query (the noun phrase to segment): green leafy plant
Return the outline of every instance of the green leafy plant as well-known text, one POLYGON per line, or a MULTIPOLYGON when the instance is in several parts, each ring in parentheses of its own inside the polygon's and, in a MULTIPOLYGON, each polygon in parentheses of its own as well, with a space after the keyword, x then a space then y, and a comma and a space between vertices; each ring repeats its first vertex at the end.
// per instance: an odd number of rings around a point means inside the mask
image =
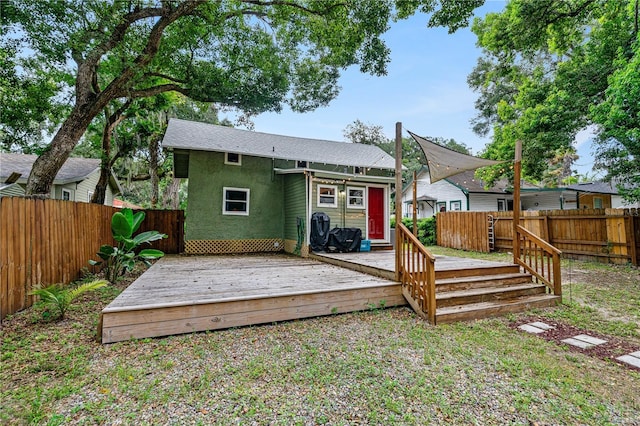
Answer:
POLYGON ((133 234, 138 230, 145 217, 145 212, 138 212, 134 214, 131 209, 126 208, 113 214, 111 222, 111 228, 114 240, 118 242, 117 246, 102 245, 97 255, 102 259, 101 261, 89 260, 90 265, 105 265, 105 275, 108 281, 115 283, 126 272, 130 271, 134 268, 136 260, 142 261, 145 265, 150 266, 149 260, 155 260, 165 255, 163 251, 155 249, 143 249, 136 253, 136 250, 140 245, 165 238, 168 236, 155 230, 142 232, 134 236, 133 234))
POLYGON ((64 319, 65 315, 73 300, 85 293, 104 287, 109 283, 105 280, 97 280, 89 282, 83 283, 76 287, 66 287, 61 284, 55 284, 44 288, 38 287, 28 294, 40 297, 40 301, 45 304, 50 305, 59 313, 59 319, 64 319))

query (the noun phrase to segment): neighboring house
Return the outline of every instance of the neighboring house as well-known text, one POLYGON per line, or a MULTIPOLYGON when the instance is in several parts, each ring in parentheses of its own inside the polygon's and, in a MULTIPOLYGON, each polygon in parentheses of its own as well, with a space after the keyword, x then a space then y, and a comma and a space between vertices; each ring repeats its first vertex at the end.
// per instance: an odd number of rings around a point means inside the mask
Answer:
POLYGON ((176 119, 171 119, 163 140, 163 147, 173 151, 175 178, 188 178, 188 199, 186 217, 185 249, 187 253, 216 253, 274 251, 301 252, 304 256, 308 251, 311 217, 316 212, 322 212, 329 216, 331 228, 361 228, 363 238, 371 240, 373 244, 390 244, 389 214, 390 206, 390 186, 394 182, 395 160, 379 148, 369 145, 327 141, 269 134, 176 119))
MULTIPOLYGON (((475 211, 513 211, 513 188, 504 180, 498 181, 494 186, 487 188, 482 180, 476 179, 473 171, 464 172, 431 184, 427 167, 423 167, 417 175, 417 218, 429 217, 440 211, 464 210, 475 211)), ((587 209, 626 207, 615 189, 610 184, 601 182, 581 183, 558 188, 543 188, 523 181, 521 185, 521 210, 587 209)), ((403 217, 412 217, 413 189, 413 180, 403 188, 403 217)))
MULTIPOLYGON (((491 188, 486 188, 483 181, 475 178, 474 171, 466 171, 431 184, 427 166, 423 167, 417 174, 417 199, 417 218, 428 218, 441 211, 456 211, 460 210, 485 211, 500 211, 513 210, 513 199, 512 188, 508 185, 506 180, 497 181, 491 188)), ((413 180, 404 186, 402 199, 403 203, 403 217, 412 217, 413 191, 413 180)), ((523 187, 530 188, 536 188, 532 185, 523 182, 523 187)))
MULTIPOLYGON (((92 196, 100 175, 100 159, 79 158, 73 157, 67 159, 54 179, 50 194, 52 199, 57 199, 81 202, 90 202, 92 196)), ((37 156, 33 155, 10 153, 0 153, 0 196, 24 196, 27 180, 37 156)), ((112 205, 114 194, 121 193, 121 188, 115 176, 112 174, 106 193, 105 205, 112 205)))

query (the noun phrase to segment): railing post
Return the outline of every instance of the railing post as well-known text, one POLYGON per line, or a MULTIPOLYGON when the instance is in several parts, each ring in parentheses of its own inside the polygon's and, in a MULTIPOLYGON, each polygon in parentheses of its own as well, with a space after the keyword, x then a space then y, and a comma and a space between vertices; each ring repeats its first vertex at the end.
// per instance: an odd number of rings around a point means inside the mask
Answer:
POLYGON ((522 141, 518 140, 517 139, 515 149, 514 178, 513 205, 513 251, 514 263, 518 263, 515 260, 520 258, 520 239, 518 233, 518 227, 520 219, 520 191, 521 169, 522 141))
POLYGON ((395 200, 396 230, 396 260, 395 273, 396 281, 400 281, 400 259, 398 254, 400 251, 400 246, 401 242, 399 224, 402 224, 402 122, 396 122, 395 149, 395 200))

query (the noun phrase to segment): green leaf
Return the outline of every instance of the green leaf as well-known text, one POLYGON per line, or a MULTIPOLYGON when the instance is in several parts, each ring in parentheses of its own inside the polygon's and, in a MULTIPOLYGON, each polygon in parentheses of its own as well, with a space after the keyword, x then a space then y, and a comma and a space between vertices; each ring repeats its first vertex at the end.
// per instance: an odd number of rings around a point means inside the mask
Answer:
POLYGON ((143 249, 145 250, 141 250, 138 256, 144 259, 155 259, 160 258, 164 256, 164 252, 156 249, 143 249))
POLYGON ((133 238, 137 246, 144 243, 148 243, 165 238, 167 238, 167 235, 154 230, 155 231, 146 231, 141 233, 137 235, 133 238))
POLYGON ((113 235, 116 239, 119 237, 127 238, 131 238, 133 230, 132 229, 131 223, 126 216, 126 215, 121 212, 117 212, 113 214, 111 226, 113 235))
POLYGON ((146 216, 146 213, 142 211, 138 211, 132 218, 132 232, 136 232, 139 228, 142 222, 146 216))

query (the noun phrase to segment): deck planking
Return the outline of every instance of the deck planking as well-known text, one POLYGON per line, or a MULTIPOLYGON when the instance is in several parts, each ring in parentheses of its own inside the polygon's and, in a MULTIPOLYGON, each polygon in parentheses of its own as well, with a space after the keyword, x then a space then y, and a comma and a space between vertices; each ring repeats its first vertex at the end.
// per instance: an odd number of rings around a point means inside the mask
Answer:
POLYGON ((152 337, 264 323, 363 310, 373 306, 396 306, 406 304, 398 283, 312 260, 283 255, 256 255, 252 256, 166 256, 155 264, 126 289, 102 311, 99 334, 104 344, 136 338, 152 337))

